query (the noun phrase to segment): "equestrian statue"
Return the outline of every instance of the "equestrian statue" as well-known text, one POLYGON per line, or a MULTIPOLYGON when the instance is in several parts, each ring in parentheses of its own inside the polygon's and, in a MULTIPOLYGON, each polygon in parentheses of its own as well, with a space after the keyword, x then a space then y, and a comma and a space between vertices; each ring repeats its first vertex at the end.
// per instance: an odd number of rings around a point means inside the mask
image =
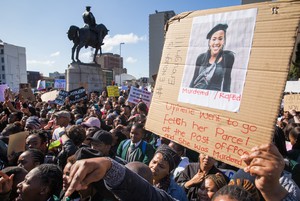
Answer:
POLYGON ((75 62, 74 57, 74 53, 76 48, 76 61, 82 63, 79 59, 79 53, 81 48, 83 47, 88 48, 86 47, 90 46, 96 49, 95 50, 93 61, 94 62, 96 63, 96 56, 99 50, 100 50, 100 55, 102 55, 102 50, 101 46, 104 44, 103 41, 104 37, 107 35, 109 30, 102 24, 96 24, 96 21, 94 16, 90 10, 91 6, 86 6, 86 10, 83 14, 83 20, 85 24, 84 27, 80 28, 76 26, 72 25, 69 29, 67 33, 69 40, 73 41, 74 45, 72 48, 72 54, 71 58, 73 62, 75 62))

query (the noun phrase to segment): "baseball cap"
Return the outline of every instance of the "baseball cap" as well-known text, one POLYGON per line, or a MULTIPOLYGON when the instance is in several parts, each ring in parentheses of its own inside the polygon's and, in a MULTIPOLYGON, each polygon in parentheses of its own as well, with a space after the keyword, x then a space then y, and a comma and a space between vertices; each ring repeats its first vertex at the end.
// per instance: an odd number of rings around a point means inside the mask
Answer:
POLYGON ((103 130, 100 130, 96 132, 93 136, 94 137, 88 137, 87 140, 90 140, 96 142, 102 142, 107 145, 111 145, 113 140, 111 133, 103 130))
POLYGON ((99 119, 95 117, 91 117, 86 121, 81 123, 81 125, 83 125, 89 127, 96 127, 100 128, 101 127, 101 123, 99 119))
POLYGON ((70 119, 71 119, 70 113, 68 111, 64 110, 60 111, 59 111, 55 113, 54 112, 54 116, 59 117, 64 117, 70 119))

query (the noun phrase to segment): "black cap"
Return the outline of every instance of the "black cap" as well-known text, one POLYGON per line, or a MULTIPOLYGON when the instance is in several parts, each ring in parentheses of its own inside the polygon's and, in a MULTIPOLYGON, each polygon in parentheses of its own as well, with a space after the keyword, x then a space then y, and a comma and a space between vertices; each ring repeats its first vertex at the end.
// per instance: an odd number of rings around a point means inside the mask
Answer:
POLYGON ((228 25, 226 24, 218 24, 213 28, 211 29, 209 33, 208 33, 206 38, 209 39, 211 39, 212 35, 216 32, 222 30, 226 33, 226 31, 228 27, 228 25))
POLYGON ((87 140, 90 140, 96 142, 102 142, 107 145, 112 145, 113 138, 112 137, 111 133, 103 130, 100 130, 96 132, 93 136, 94 137, 88 137, 87 140))
POLYGON ((78 160, 79 160, 91 158, 101 157, 103 156, 99 151, 92 149, 88 147, 83 147, 79 149, 75 152, 75 154, 74 155, 77 161, 78 160))

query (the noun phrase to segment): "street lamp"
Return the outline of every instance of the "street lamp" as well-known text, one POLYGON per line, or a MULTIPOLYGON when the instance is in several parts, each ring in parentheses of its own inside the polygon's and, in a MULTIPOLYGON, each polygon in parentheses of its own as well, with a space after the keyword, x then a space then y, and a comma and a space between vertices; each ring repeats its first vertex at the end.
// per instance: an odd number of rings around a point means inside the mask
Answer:
POLYGON ((120 54, 120 58, 121 56, 121 45, 122 45, 126 44, 123 42, 119 44, 120 46, 120 50, 119 48, 120 54))
POLYGON ((121 49, 122 45, 126 44, 123 42, 122 42, 118 45, 120 45, 120 49, 119 47, 120 55, 119 53, 120 57, 120 73, 121 71, 120 76, 120 83, 119 83, 121 87, 121 80, 122 70, 121 72, 122 65, 122 61, 121 63, 122 59, 121 54, 121 49))

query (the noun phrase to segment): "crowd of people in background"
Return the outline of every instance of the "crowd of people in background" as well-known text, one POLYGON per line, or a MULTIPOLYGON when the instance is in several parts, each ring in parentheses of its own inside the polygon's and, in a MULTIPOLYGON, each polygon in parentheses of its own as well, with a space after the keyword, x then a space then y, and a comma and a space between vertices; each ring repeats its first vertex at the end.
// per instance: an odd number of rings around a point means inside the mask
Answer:
POLYGON ((254 147, 249 155, 243 155, 242 160, 248 165, 243 169, 239 169, 204 154, 199 154, 176 143, 146 130, 145 125, 149 107, 141 100, 137 105, 128 101, 129 90, 121 91, 120 97, 108 97, 105 90, 101 93, 94 92, 87 94, 88 99, 72 104, 66 99, 64 105, 58 105, 53 101, 43 102, 38 94, 35 102, 30 102, 17 95, 13 100, 6 96, 5 101, 0 103, 0 201, 7 201, 13 200, 22 201, 42 201, 65 200, 71 201, 88 200, 94 201, 123 200, 181 200, 217 201, 224 200, 249 201, 266 200, 270 201, 285 200, 300 200, 300 120, 297 111, 282 111, 275 126, 273 143, 254 147), (23 131, 28 131, 24 151, 8 153, 8 148, 11 135, 16 135, 23 131))

